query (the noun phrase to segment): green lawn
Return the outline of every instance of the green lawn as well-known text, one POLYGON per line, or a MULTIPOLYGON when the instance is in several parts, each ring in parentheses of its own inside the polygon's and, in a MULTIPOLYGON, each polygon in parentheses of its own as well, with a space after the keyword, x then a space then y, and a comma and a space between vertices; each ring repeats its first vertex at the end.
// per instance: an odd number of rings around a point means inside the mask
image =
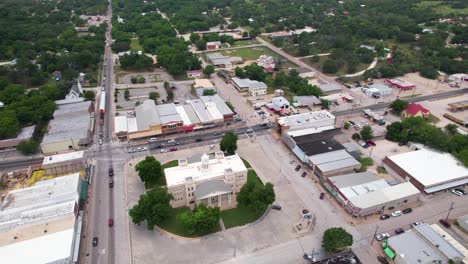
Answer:
POLYGON ((244 164, 248 169, 252 167, 251 166, 250 163, 246 160, 242 158, 241 158, 244 164))
POLYGON ((227 210, 221 211, 221 217, 223 221, 226 228, 231 228, 233 227, 245 225, 245 224, 253 222, 259 218, 263 213, 264 212, 262 212, 258 214, 254 212, 250 209, 245 207, 239 206, 239 207, 227 210))
POLYGON ((280 56, 271 50, 265 47, 254 47, 252 48, 242 48, 230 50, 222 51, 221 50, 222 54, 229 56, 235 56, 242 57, 243 61, 250 60, 257 60, 260 56, 261 55, 266 55, 270 56, 279 57, 280 56))
POLYGON ((419 6, 417 7, 426 8, 430 8, 436 12, 437 13, 443 15, 457 14, 458 15, 468 15, 468 7, 461 9, 459 8, 455 9, 448 3, 441 1, 423 1, 415 5, 419 6))
MULTIPOLYGON (((311 66, 319 70, 322 70, 322 67, 324 63, 328 58, 328 56, 322 56, 318 57, 320 58, 319 62, 313 62, 311 57, 305 58, 300 60, 311 66)), ((359 63, 356 67, 356 69, 353 73, 361 71, 367 69, 368 66, 369 68, 370 63, 368 64, 359 63)), ((348 74, 347 70, 347 66, 346 64, 344 65, 337 70, 339 71, 333 75, 344 75, 348 74)))
POLYGON ((249 169, 248 172, 247 177, 247 181, 250 182, 255 181, 259 183, 259 184, 263 184, 263 183, 259 177, 258 177, 256 173, 253 169, 249 169))
POLYGON ((233 45, 230 47, 241 47, 251 45, 256 45, 261 43, 256 40, 241 40, 239 41, 235 41, 233 45))
MULTIPOLYGON (((181 213, 190 211, 191 210, 187 207, 180 207, 178 208, 172 208, 172 210, 168 219, 166 219, 163 223, 159 225, 159 227, 169 232, 180 236, 187 237, 197 237, 202 236, 207 234, 190 234, 185 228, 182 223, 178 220, 177 216, 181 213)), ((221 229, 218 224, 214 229, 209 232, 208 234, 217 232, 221 230, 221 229)))
POLYGON ((145 182, 145 188, 148 189, 149 189, 157 185, 160 186, 165 186, 166 184, 165 176, 164 173, 164 169, 172 167, 178 166, 178 160, 173 160, 171 161, 166 163, 162 165, 163 172, 163 176, 161 177, 156 181, 149 181, 145 182))
POLYGON ((132 51, 143 51, 143 47, 140 45, 139 40, 138 38, 132 38, 131 40, 130 47, 132 51))

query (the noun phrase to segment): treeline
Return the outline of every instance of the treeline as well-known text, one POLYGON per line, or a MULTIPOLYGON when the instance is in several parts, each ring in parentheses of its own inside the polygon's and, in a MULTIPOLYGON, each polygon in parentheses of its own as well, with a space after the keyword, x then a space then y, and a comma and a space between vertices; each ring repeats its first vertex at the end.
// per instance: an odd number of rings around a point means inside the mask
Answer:
POLYGON ((393 122, 391 125, 387 126, 387 130, 386 139, 393 141, 400 142, 405 144, 409 142, 418 142, 440 151, 449 152, 459 159, 464 165, 468 167, 468 136, 457 134, 453 125, 449 125, 443 130, 431 124, 427 121, 420 117, 409 117, 400 122, 393 122))
POLYGON ((134 52, 129 53, 131 54, 124 54, 126 55, 120 57, 119 60, 120 60, 121 68, 125 70, 150 70, 153 64, 153 60, 149 57, 144 54, 140 55, 134 52))
POLYGON ((187 44, 182 38, 178 38, 175 31, 169 22, 156 12, 157 7, 153 3, 145 4, 142 2, 136 2, 128 0, 119 0, 114 2, 115 15, 124 19, 124 23, 119 23, 115 17, 113 23, 113 36, 116 40, 112 47, 115 52, 125 51, 130 49, 130 44, 132 33, 135 33, 145 52, 157 55, 157 64, 167 69, 168 72, 175 75, 183 74, 187 70, 192 70, 201 69, 201 63, 197 56, 188 51, 187 44))

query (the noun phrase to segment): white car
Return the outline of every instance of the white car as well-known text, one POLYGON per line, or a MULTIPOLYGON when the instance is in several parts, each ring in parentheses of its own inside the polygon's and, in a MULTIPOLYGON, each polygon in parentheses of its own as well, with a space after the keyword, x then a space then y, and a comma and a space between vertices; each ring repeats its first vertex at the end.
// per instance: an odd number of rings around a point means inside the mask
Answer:
POLYGON ((103 141, 101 137, 99 140, 99 145, 102 145, 103 143, 103 141))
POLYGON ((394 217, 398 217, 402 215, 402 211, 401 210, 397 210, 397 211, 391 213, 391 216, 394 217))
POLYGON ((150 138, 149 137, 148 142, 156 142, 157 141, 156 138, 150 138))
POLYGON ((175 139, 172 139, 168 140, 168 143, 175 143, 176 142, 175 139))
POLYGON ((418 226, 422 224, 422 222, 415 222, 410 225, 413 227, 414 227, 418 226))
POLYGON ((247 133, 251 133, 255 131, 254 130, 250 128, 246 130, 247 133))
POLYGON ((145 151, 148 149, 145 147, 139 147, 137 150, 140 152, 145 151))
POLYGON ((214 147, 214 144, 211 144, 210 147, 210 149, 214 149, 215 145, 214 147))
POLYGON ((161 148, 160 153, 166 153, 169 151, 166 149, 162 149, 161 148))
POLYGON ((452 189, 451 192, 456 195, 458 196, 462 196, 464 194, 454 189, 452 189))
POLYGON ((375 236, 376 240, 381 241, 389 238, 391 236, 387 233, 380 233, 382 234, 378 234, 375 236))

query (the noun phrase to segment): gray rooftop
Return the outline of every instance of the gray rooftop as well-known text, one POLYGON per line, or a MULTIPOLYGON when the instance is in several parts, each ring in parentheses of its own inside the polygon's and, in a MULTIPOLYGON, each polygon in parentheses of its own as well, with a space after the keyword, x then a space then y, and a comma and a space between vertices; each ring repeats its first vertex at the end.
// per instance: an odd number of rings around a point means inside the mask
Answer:
POLYGON ((202 123, 212 122, 214 120, 213 119, 210 114, 206 108, 205 104, 199 99, 195 99, 193 100, 187 100, 187 101, 193 108, 199 119, 202 123))
POLYGON ((215 103, 217 108, 221 114, 226 115, 232 115, 233 113, 233 112, 228 106, 222 98, 217 94, 216 94, 212 96, 201 96, 200 99, 205 103, 209 102, 213 102, 215 103))
POLYGON ((468 214, 458 218, 457 220, 460 226, 461 227, 466 231, 468 232, 468 214))
POLYGON ((137 120, 137 124, 138 130, 143 130, 147 129, 153 124, 159 124, 160 122, 159 116, 156 107, 155 102, 152 100, 145 100, 142 104, 138 105, 135 109, 136 116, 137 120))
POLYGON ((230 186, 223 181, 221 180, 208 180, 198 185, 194 193, 195 196, 197 200, 220 194, 230 193, 232 191, 231 190, 230 186))
POLYGON ((307 105, 308 106, 312 106, 314 105, 321 104, 320 98, 319 100, 316 96, 293 96, 293 101, 298 103, 303 106, 307 105))
POLYGON ((0 140, 0 148, 14 147, 15 145, 24 140, 29 140, 33 135, 35 127, 35 125, 33 126, 25 127, 21 129, 19 134, 14 138, 4 139, 5 140, 0 140))
POLYGON ((211 61, 217 59, 224 59, 227 57, 225 56, 220 53, 208 53, 204 55, 206 56, 206 58, 211 61))
POLYGON ((177 111, 176 112, 175 104, 171 103, 167 104, 157 105, 156 107, 159 117, 161 124, 165 124, 173 122, 181 122, 182 120, 177 111))
POLYGON ((241 79, 233 76, 232 81, 236 83, 236 85, 240 87, 241 88, 267 88, 266 84, 262 82, 259 82, 255 80, 245 79, 241 79))
POLYGON ((350 167, 359 166, 360 164, 356 159, 351 156, 350 157, 345 159, 333 161, 325 163, 319 164, 317 166, 321 171, 325 173, 326 172, 333 171, 350 167))
POLYGON ((339 188, 343 188, 351 186, 359 185, 375 181, 379 179, 376 176, 369 172, 363 172, 359 173, 354 173, 336 176, 329 178, 329 179, 335 186, 339 188))
POLYGON ((70 140, 83 140, 88 138, 88 136, 90 125, 90 114, 86 111, 81 111, 67 114, 63 114, 54 118, 55 119, 50 120, 47 131, 42 141, 42 144, 45 144, 70 140))
POLYGON ((185 111, 187 115, 190 120, 190 121, 193 125, 200 124, 201 122, 196 113, 191 104, 185 104, 187 105, 183 105, 185 111))
POLYGON ((326 93, 333 92, 337 92, 342 90, 342 86, 341 88, 339 85, 332 83, 329 83, 325 84, 319 84, 319 88, 324 92, 326 93))
POLYGON ((56 117, 72 113, 87 111, 91 105, 91 101, 82 101, 80 102, 72 103, 59 105, 57 109, 54 113, 53 116, 56 117))

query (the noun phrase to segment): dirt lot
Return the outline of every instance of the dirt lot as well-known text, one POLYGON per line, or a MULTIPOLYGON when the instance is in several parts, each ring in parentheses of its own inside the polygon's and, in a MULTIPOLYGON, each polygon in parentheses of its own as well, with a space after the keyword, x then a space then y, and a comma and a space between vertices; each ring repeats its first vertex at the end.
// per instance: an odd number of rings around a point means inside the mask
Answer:
POLYGON ((117 74, 119 75, 118 82, 120 84, 132 84, 131 79, 133 77, 137 77, 141 76, 145 78, 146 79, 146 83, 151 83, 169 81, 175 80, 174 79, 171 75, 166 72, 160 71, 154 72, 145 72, 131 73, 127 73, 121 72, 117 74))
POLYGON ((118 101, 114 105, 119 106, 123 109, 132 109, 135 107, 135 103, 139 101, 141 102, 147 99, 148 99, 148 94, 153 91, 159 93, 160 97, 159 101, 162 98, 166 98, 167 95, 165 90, 162 87, 162 85, 156 85, 152 88, 129 88, 130 96, 129 100, 127 101, 124 97, 124 93, 125 89, 118 89, 119 93, 117 99, 118 97, 118 101))
MULTIPOLYGON (((468 110, 455 112, 451 112, 449 109, 448 104, 460 101, 468 100, 468 94, 463 95, 435 101, 424 101, 420 104, 432 112, 430 113, 441 120, 434 124, 439 127, 444 127, 448 124, 455 124, 455 123, 443 117, 443 114, 449 113, 459 118, 463 119, 468 120, 468 110)), ((458 126, 461 128, 463 126, 458 126)))

